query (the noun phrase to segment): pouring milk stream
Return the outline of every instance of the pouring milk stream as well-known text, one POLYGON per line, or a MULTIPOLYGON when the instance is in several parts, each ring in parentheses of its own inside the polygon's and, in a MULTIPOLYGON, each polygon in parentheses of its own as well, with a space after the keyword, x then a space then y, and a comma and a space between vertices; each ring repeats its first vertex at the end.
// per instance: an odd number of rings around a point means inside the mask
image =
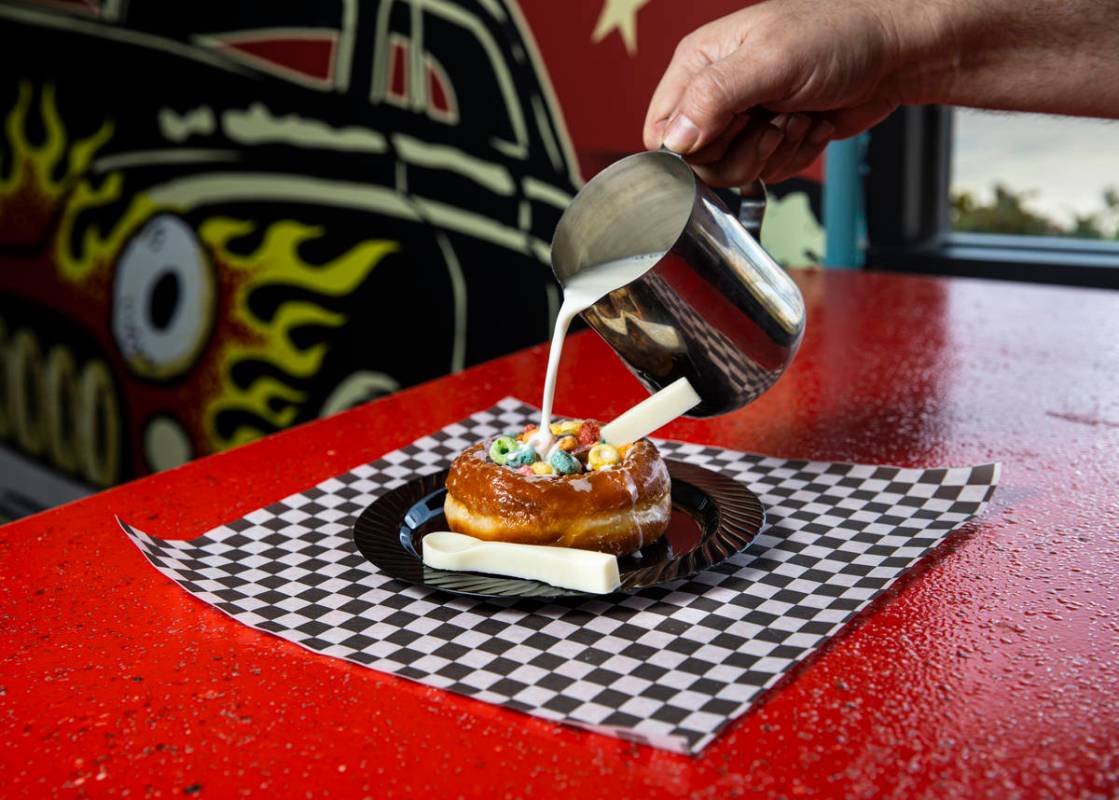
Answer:
POLYGON ((556 381, 565 337, 571 322, 577 315, 611 292, 623 287, 640 277, 661 258, 661 254, 652 253, 627 257, 587 267, 572 277, 564 288, 564 299, 557 316, 551 344, 541 407, 540 429, 529 439, 529 444, 540 453, 546 452, 552 444, 553 438, 549 429, 551 421, 556 381))
MULTIPOLYGON (((615 556, 602 553, 566 548, 481 541, 461 534, 439 531, 424 536, 423 562, 434 569, 467 570, 541 581, 572 590, 603 594, 616 590, 621 583, 615 556)), ((644 274, 662 256, 651 253, 598 264, 584 269, 568 281, 564 291, 564 300, 557 316, 549 353, 539 430, 527 442, 541 455, 553 447, 555 440, 549 429, 559 365, 565 336, 574 317, 611 292, 624 287, 644 274)), ((662 426, 698 403, 700 398, 684 378, 630 410, 613 422, 635 439, 662 426)))

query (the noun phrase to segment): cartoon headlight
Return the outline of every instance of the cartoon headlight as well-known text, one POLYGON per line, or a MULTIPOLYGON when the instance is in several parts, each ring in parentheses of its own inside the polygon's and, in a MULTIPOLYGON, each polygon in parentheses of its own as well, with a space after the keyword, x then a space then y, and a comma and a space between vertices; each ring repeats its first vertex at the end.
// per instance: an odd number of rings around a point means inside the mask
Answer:
POLYGON ((175 377, 188 369, 203 349, 212 328, 215 292, 213 273, 205 252, 189 225, 175 215, 163 214, 152 219, 128 242, 117 264, 114 280, 112 316, 113 335, 131 370, 140 377, 159 380, 175 377))

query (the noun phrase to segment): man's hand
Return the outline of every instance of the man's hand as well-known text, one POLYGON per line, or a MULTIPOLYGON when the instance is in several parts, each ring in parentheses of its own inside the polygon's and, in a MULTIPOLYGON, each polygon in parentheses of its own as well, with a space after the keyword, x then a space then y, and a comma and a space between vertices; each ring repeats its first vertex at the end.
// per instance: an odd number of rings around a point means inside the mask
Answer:
POLYGON ((682 40, 650 103, 644 129, 644 144, 652 150, 663 145, 683 155, 705 181, 718 186, 742 186, 760 176, 774 182, 798 173, 815 160, 830 140, 846 138, 867 130, 903 103, 950 103, 992 108, 1119 117, 1119 0, 828 0, 756 0, 748 7, 703 26, 682 40))
POLYGON ((890 22, 877 6, 856 1, 772 0, 751 6, 702 27, 682 40, 651 101, 644 129, 645 145, 651 149, 663 145, 685 156, 704 180, 717 186, 743 186, 758 176, 775 182, 798 172, 814 161, 832 138, 845 138, 868 128, 888 115, 900 102, 889 80, 895 65, 897 47, 890 22))

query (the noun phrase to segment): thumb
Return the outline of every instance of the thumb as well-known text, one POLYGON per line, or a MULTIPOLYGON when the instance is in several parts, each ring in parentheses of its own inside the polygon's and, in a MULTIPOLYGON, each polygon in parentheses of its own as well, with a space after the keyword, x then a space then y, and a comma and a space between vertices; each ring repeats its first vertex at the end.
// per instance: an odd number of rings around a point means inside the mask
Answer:
POLYGON ((669 149, 680 154, 690 154, 706 146, 719 137, 736 115, 756 106, 779 99, 783 88, 775 78, 775 71, 756 58, 747 57, 741 48, 728 56, 701 69, 691 78, 666 126, 663 143, 669 149))

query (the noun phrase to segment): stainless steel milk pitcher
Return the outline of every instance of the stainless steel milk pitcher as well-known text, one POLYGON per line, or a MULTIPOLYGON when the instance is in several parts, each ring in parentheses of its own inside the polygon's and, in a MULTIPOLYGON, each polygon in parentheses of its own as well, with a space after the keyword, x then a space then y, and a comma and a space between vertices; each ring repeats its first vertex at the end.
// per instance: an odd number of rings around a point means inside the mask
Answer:
POLYGON ((552 265, 561 286, 584 268, 626 257, 653 254, 660 256, 640 278, 603 298, 582 314, 650 391, 656 391, 685 376, 703 400, 688 415, 715 416, 741 408, 773 385, 794 357, 805 330, 805 306, 798 287, 707 185, 703 184, 681 158, 664 150, 630 155, 607 168, 583 187, 560 219, 552 245, 552 265))

